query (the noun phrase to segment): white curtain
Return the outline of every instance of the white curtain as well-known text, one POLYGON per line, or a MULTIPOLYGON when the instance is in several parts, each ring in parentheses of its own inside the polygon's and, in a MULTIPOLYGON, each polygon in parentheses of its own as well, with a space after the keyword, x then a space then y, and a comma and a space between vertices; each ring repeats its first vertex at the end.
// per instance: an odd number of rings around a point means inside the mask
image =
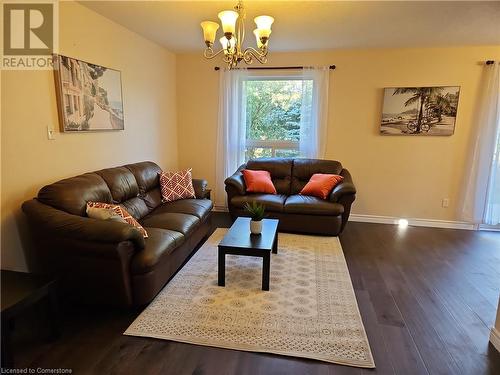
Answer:
POLYGON ((328 111, 329 75, 329 67, 320 67, 316 68, 304 68, 302 72, 303 85, 302 86, 302 99, 300 129, 300 140, 299 144, 301 156, 305 158, 324 158, 326 150, 328 111))
POLYGON ((500 153, 499 147, 500 125, 500 65, 496 63, 484 66, 483 79, 481 89, 481 98, 478 111, 477 124, 475 131, 473 152, 468 173, 464 202, 462 211, 462 215, 465 220, 476 223, 482 223, 490 225, 496 225, 500 223, 500 153))
POLYGON ((247 69, 237 69, 233 70, 221 69, 219 81, 219 106, 217 139, 216 170, 215 207, 221 209, 226 208, 226 195, 224 187, 224 180, 233 173, 234 173, 239 166, 244 163, 245 157, 246 123, 245 119, 246 115, 246 100, 244 87, 248 74, 247 69))

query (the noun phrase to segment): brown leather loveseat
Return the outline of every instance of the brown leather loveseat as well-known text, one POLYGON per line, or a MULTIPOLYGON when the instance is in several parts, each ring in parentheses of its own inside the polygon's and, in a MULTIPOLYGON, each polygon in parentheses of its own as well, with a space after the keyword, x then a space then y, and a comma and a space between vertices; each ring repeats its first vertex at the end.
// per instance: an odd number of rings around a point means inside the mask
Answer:
POLYGON ((62 180, 42 188, 35 199, 25 202, 22 207, 27 216, 35 247, 36 264, 44 270, 58 275, 67 295, 83 302, 122 306, 141 305, 149 303, 185 261, 197 245, 208 233, 210 229, 212 202, 205 198, 206 181, 193 179, 196 198, 162 203, 159 182, 160 167, 152 162, 142 162, 98 171, 62 180), (86 216, 86 205, 88 201, 121 204, 148 231, 148 238, 144 238, 138 230, 130 225, 114 221, 93 219, 86 216))
POLYGON ((313 159, 272 158, 251 159, 245 164, 240 166, 236 172, 225 180, 225 187, 229 210, 233 219, 239 216, 248 216, 244 209, 245 203, 255 201, 265 204, 269 218, 279 219, 279 229, 285 231, 337 236, 343 231, 348 219, 352 203, 355 199, 356 190, 349 172, 337 161, 313 159), (344 180, 334 188, 327 200, 323 200, 315 197, 299 195, 299 193, 309 180, 311 176, 316 173, 337 174, 343 176, 344 180), (264 170, 270 172, 272 181, 278 194, 258 194, 246 193, 245 184, 241 169, 264 170))

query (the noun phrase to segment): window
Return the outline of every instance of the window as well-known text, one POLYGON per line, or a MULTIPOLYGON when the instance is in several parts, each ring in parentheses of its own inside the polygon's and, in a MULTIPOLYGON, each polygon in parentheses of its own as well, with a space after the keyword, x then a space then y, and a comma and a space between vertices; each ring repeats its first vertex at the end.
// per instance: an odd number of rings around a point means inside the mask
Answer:
POLYGON ((304 80, 300 78, 292 78, 288 77, 276 78, 252 77, 245 81, 244 90, 245 90, 246 122, 245 160, 262 157, 295 157, 300 156, 301 113, 304 96, 312 94, 312 80, 304 80))
POLYGON ((281 71, 273 70, 272 77, 259 69, 258 74, 247 69, 221 70, 219 80, 219 110, 217 134, 216 169, 216 207, 226 207, 226 194, 224 188, 224 180, 250 158, 268 157, 292 157, 323 158, 326 151, 328 113, 329 67, 305 67, 300 69, 281 71))
POLYGON ((72 114, 73 112, 71 102, 71 96, 67 94, 65 94, 65 109, 67 114, 72 114))
POLYGON ((485 64, 482 80, 481 94, 479 97, 476 122, 477 126, 473 133, 474 145, 467 170, 470 177, 467 181, 462 207, 462 216, 464 220, 478 224, 480 228, 491 229, 500 228, 500 108, 498 104, 500 100, 500 63, 485 64))

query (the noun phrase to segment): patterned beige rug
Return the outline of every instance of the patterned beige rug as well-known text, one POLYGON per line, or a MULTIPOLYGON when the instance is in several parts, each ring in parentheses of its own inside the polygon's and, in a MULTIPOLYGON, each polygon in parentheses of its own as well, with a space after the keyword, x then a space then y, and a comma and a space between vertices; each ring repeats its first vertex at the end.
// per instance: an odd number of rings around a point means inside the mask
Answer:
POLYGON ((226 259, 226 287, 217 287, 217 246, 227 229, 218 229, 124 333, 128 335, 160 338, 188 343, 247 351, 262 352, 315 359, 333 363, 369 368, 375 367, 340 243, 337 237, 309 236, 279 233, 279 254, 273 254, 271 260, 270 292, 261 291, 262 259, 258 258, 228 255, 226 259))

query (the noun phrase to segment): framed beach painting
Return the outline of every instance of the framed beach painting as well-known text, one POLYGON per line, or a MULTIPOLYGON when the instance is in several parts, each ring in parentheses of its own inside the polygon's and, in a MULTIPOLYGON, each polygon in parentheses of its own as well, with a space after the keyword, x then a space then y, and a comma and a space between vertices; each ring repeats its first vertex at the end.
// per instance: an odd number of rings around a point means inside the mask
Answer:
POLYGON ((58 108, 61 131, 66 132, 80 132, 110 130, 124 130, 124 124, 121 75, 120 71, 61 55, 54 55, 54 67, 58 108))
POLYGON ((459 98, 460 86, 436 86, 432 87, 415 87, 385 88, 381 123, 379 132, 383 135, 409 135, 432 136, 451 136, 454 132, 459 98))

